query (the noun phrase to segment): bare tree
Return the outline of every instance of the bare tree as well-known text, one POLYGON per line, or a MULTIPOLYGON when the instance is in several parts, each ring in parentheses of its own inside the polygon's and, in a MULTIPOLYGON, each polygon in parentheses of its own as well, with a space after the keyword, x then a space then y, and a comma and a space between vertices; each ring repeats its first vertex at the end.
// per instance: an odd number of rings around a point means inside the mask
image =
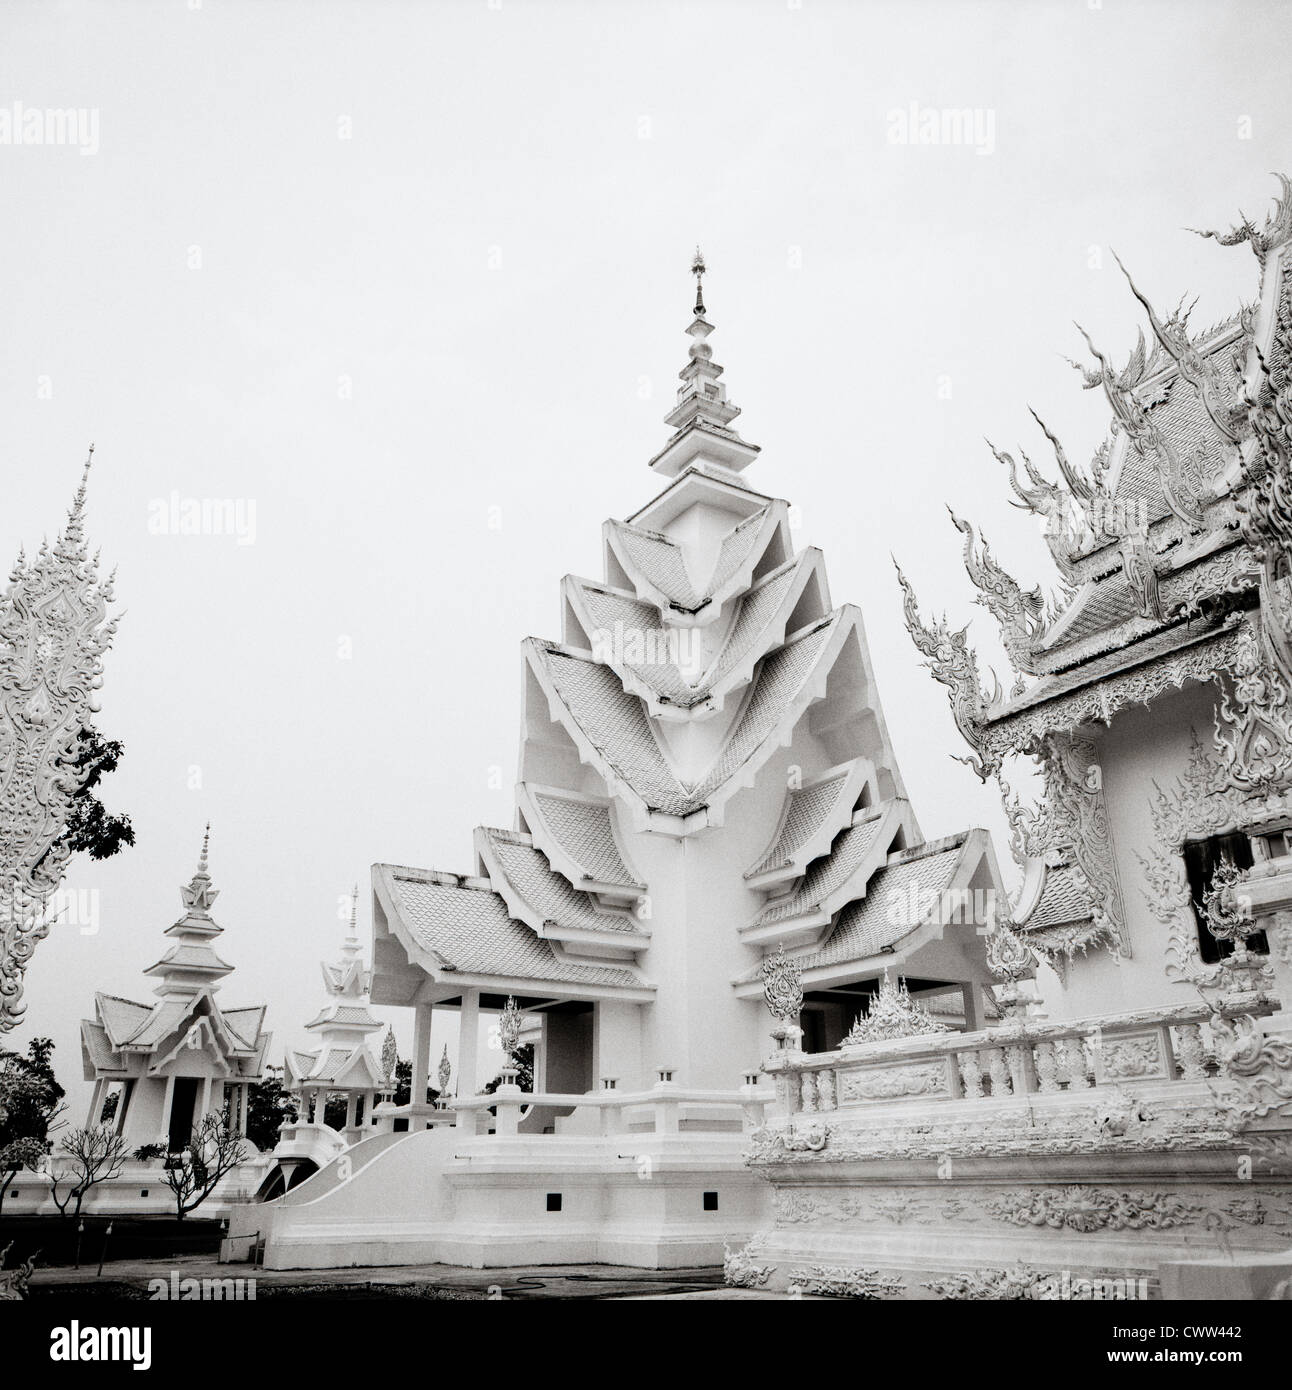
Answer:
POLYGON ((221 1115, 210 1113, 203 1117, 194 1131, 189 1145, 182 1151, 166 1158, 165 1179, 175 1198, 177 1215, 179 1220, 205 1200, 228 1172, 243 1162, 248 1156, 246 1146, 240 1137, 231 1131, 221 1115))
POLYGON ((124 1166, 127 1156, 122 1136, 106 1125, 74 1129, 63 1137, 58 1147, 56 1160, 51 1165, 51 1195, 61 1217, 67 1217, 70 1205, 72 1217, 79 1217, 85 1196, 93 1186, 116 1177, 124 1166), (65 1193, 62 1188, 64 1181, 69 1184, 65 1193))

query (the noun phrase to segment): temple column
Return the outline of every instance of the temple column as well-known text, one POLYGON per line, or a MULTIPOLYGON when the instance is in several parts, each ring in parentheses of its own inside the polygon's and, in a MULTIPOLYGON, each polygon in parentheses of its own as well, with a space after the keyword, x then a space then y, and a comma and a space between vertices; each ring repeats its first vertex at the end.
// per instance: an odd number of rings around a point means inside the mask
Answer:
POLYGON ((93 1090, 87 1122, 87 1128, 97 1127, 100 1123, 100 1118, 103 1105, 104 1094, 107 1083, 104 1079, 97 1079, 93 1090))
MULTIPOLYGON (((169 1144, 169 1138, 175 1078, 173 1074, 167 1076, 161 1114, 161 1133, 165 1141, 169 1144)), ((117 1119, 119 1125, 125 1106, 124 1088, 123 1093, 118 1103, 117 1119)))
POLYGON ((457 1079, 457 1095, 463 1099, 474 1096, 477 1091, 477 1077, 479 1029, 479 1009, 480 993, 477 988, 463 990, 460 1007, 457 1079))
POLYGON ((981 1030, 984 1024, 981 986, 976 982, 965 982, 961 987, 966 1032, 975 1032, 981 1030))
POLYGON ((591 1061, 591 1089, 599 1091, 603 1077, 618 1079, 620 1089, 632 1090, 641 1087, 645 1080, 642 1074, 640 1046, 640 1005, 619 1000, 597 1000, 594 1006, 593 1055, 591 1061))
POLYGON ((210 1108, 212 1089, 212 1079, 209 1075, 203 1078, 201 1090, 201 1097, 196 1118, 195 1128, 207 1114, 210 1108))
POLYGON ((350 1091, 347 1097, 347 1105, 345 1125, 347 1129, 353 1129, 357 1122, 357 1112, 358 1092, 350 1091))
POLYGON ((414 1037, 411 1072, 410 1105, 425 1105, 428 1084, 433 1010, 432 1005, 419 1003, 415 1006, 414 1037))

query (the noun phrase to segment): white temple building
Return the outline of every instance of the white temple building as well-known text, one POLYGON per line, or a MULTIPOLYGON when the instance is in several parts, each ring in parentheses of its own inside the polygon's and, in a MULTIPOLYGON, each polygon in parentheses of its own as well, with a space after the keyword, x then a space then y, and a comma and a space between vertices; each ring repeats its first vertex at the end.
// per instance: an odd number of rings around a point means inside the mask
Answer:
POLYGON ((945 1016, 978 1028, 991 1007, 983 919, 1001 886, 987 834, 979 830, 924 843, 888 736, 859 609, 832 603, 822 553, 794 549, 786 501, 756 490, 743 475, 760 451, 742 439, 710 345, 697 257, 697 302, 669 440, 649 462, 663 486, 644 506, 603 526, 604 574, 564 579, 561 639, 527 639, 522 648, 522 742, 513 826, 477 828, 470 872, 385 864, 374 865, 372 1002, 415 1010, 410 1133, 385 1133, 346 1152, 348 1180, 339 1185, 329 1168, 235 1224, 228 1251, 245 1253, 254 1234, 270 1267, 437 1260, 476 1265, 541 1260, 593 1260, 661 1267, 715 1262, 766 1217, 771 1191, 742 1162, 747 1136, 774 1097, 757 1077, 767 1034, 761 966, 780 946, 799 955, 806 994, 801 1025, 812 1048, 836 1047, 888 971, 945 1016), (539 1028, 534 1092, 476 1096, 478 1020, 512 997, 539 1028), (423 1105, 434 1012, 459 1015, 457 1097, 448 1112, 423 1105))

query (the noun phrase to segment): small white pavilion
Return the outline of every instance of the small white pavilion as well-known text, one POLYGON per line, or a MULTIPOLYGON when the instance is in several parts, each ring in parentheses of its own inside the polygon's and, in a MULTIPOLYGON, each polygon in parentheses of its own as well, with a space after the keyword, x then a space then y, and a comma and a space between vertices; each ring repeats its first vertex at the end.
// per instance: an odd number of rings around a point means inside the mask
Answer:
POLYGON ((370 1013, 368 993, 371 973, 364 967, 356 932, 357 886, 352 903, 348 932, 338 961, 320 963, 328 1002, 305 1027, 319 1039, 312 1050, 288 1050, 285 1057, 284 1087, 296 1100, 300 1125, 310 1120, 317 1125, 324 1124, 324 1108, 329 1097, 338 1093, 346 1095, 347 1109, 343 1136, 351 1143, 362 1137, 362 1129, 371 1125, 373 1108, 390 1092, 393 1083, 380 1058, 365 1040, 383 1027, 370 1013))
POLYGON ((81 1021, 81 1038, 85 1079, 95 1082, 86 1124, 98 1124, 109 1093, 120 1094, 111 1123, 123 1136, 128 1150, 160 1141, 173 1151, 183 1148, 203 1116, 228 1110, 230 1128, 245 1136, 250 1086, 262 1078, 271 1035, 263 1030, 265 1005, 221 1009, 213 997, 233 968, 218 956, 211 942, 224 931, 209 914, 216 896, 208 869, 209 825, 197 869, 189 884, 180 889, 185 913, 164 932, 174 943, 145 974, 156 979, 157 1002, 151 1005, 99 992, 95 996, 95 1019, 81 1021))

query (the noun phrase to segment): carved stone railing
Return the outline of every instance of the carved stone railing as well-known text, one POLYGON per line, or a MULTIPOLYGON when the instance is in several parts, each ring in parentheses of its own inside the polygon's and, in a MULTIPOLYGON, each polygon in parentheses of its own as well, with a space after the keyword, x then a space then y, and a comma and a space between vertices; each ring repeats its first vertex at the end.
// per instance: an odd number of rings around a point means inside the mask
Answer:
POLYGON ((1201 1081, 1220 1072, 1207 1021, 1213 1017, 1265 1016, 1276 1012, 1278 1002, 1259 996, 1214 1010, 1203 1003, 1057 1023, 1030 1020, 967 1033, 949 1033, 848 1047, 817 1055, 780 1050, 762 1069, 774 1078, 778 1110, 787 1115, 827 1113, 872 1104, 966 1100, 990 1100, 1084 1090, 1107 1085, 1201 1081))
POLYGON ((661 1081, 648 1090, 630 1093, 609 1089, 581 1094, 530 1093, 513 1086, 500 1086, 496 1092, 454 1102, 451 1108, 460 1127, 479 1135, 492 1128, 498 1136, 516 1135, 523 1112, 547 1110, 567 1117, 573 1111, 593 1112, 597 1132, 603 1135, 621 1134, 648 1122, 656 1134, 680 1132, 688 1107, 716 1115, 749 1134, 764 1123, 765 1110, 774 1097, 770 1091, 748 1083, 736 1090, 694 1090, 670 1081, 661 1081))

